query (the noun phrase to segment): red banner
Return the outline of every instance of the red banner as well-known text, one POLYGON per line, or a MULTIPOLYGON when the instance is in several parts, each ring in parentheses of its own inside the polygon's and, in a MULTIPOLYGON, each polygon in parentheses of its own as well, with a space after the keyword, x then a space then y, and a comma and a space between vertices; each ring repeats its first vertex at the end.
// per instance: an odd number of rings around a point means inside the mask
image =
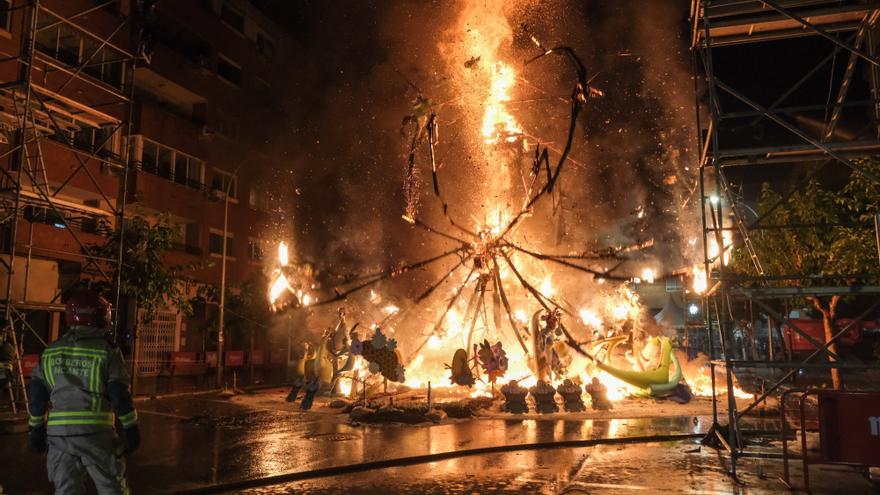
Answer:
POLYGON ((250 364, 261 366, 265 363, 265 355, 264 351, 260 350, 254 350, 249 353, 250 355, 250 364))
POLYGON ((880 466, 880 413, 880 393, 862 393, 831 391, 819 392, 819 406, 820 440, 822 459, 829 462, 839 462, 863 464, 871 466, 880 466))
POLYGON ((210 367, 216 367, 217 365, 217 352, 215 351, 207 351, 205 354, 205 360, 206 364, 210 367))
POLYGON ((40 359, 39 355, 35 354, 23 354, 21 357, 22 372, 24 376, 29 377, 31 376, 34 369, 38 364, 40 359))
POLYGON ((187 364, 194 363, 198 362, 198 356, 196 352, 172 352, 172 360, 173 364, 187 364))
MULTIPOLYGON (((805 319, 795 319, 791 321, 792 326, 805 333, 821 344, 825 344, 825 338, 824 325, 822 320, 805 319)), ((788 325, 784 325, 786 344, 794 351, 812 351, 817 348, 799 333, 788 325)), ((837 340, 843 345, 852 346, 860 341, 862 328, 861 324, 855 324, 837 340)), ((847 326, 853 320, 845 319, 841 319, 836 322, 838 331, 847 326)))
POLYGON ((227 351, 225 354, 225 361, 224 365, 227 367, 238 367, 244 365, 244 351, 227 351))

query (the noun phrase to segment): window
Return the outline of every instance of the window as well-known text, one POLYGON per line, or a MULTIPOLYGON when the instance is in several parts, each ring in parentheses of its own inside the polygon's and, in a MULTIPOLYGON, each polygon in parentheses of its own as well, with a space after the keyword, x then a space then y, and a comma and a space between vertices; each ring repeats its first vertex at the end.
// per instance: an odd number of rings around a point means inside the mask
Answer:
POLYGON ((141 162, 141 167, 143 171, 153 174, 157 174, 158 145, 152 141, 143 140, 143 148, 141 162))
POLYGON ((11 6, 11 0, 0 0, 0 28, 7 31, 11 31, 11 21, 12 15, 11 6))
POLYGON ((271 210, 270 204, 271 200, 270 195, 255 187, 251 187, 249 191, 249 201, 248 203, 250 208, 255 210, 267 212, 271 210))
POLYGON ((142 143, 140 157, 138 157, 136 147, 132 157, 137 163, 139 160, 141 170, 195 189, 203 189, 203 172, 204 164, 202 160, 139 136, 142 143))
POLYGON ((66 24, 62 24, 58 26, 58 39, 56 47, 56 58, 70 66, 77 66, 80 60, 82 38, 76 29, 66 24))
POLYGON ((262 261, 264 254, 264 244, 262 240, 252 238, 248 238, 248 259, 251 261, 262 261))
POLYGON ((225 195, 228 192, 230 199, 237 199, 237 177, 235 177, 230 173, 214 168, 211 185, 211 190, 215 191, 221 195, 225 195))
MULTIPOLYGON (((59 18, 41 9, 37 22, 37 31, 35 39, 35 46, 37 50, 71 67, 75 67, 84 64, 82 72, 102 81, 118 89, 123 88, 125 66, 124 55, 101 41, 84 33, 73 26, 62 22, 59 18)), ((0 24, 3 20, 2 5, 9 3, 0 0, 0 24)), ((9 11, 5 11, 8 23, 9 11)))
MULTIPOLYGON (((223 252, 223 233, 221 230, 211 229, 209 237, 209 252, 214 255, 218 255, 222 256, 223 252)), ((233 240, 234 238, 232 233, 227 233, 226 242, 227 257, 234 257, 233 244, 234 246, 233 240)))
POLYGON ((173 158, 174 153, 171 149, 160 146, 159 151, 157 170, 156 175, 170 180, 172 176, 173 158))
POLYGON ((114 128, 106 126, 104 127, 93 127, 81 124, 79 130, 74 132, 73 141, 73 145, 77 148, 94 153, 106 156, 111 155, 116 156, 114 142, 114 128))
POLYGON ((118 157, 117 150, 116 128, 112 126, 95 127, 94 125, 60 112, 52 112, 50 116, 45 118, 44 124, 52 129, 53 133, 48 137, 52 140, 92 153, 107 157, 109 156, 118 157))
POLYGON ((151 23, 151 31, 156 41, 178 53, 194 63, 197 69, 205 69, 211 71, 212 53, 211 45, 202 38, 186 24, 171 16, 160 13, 156 13, 156 20, 151 23))
POLYGON ((240 86, 241 82, 242 73, 239 65, 226 58, 221 55, 218 55, 217 73, 220 78, 236 86, 240 86))
POLYGON ((243 14, 230 6, 227 2, 224 2, 221 7, 220 16, 223 22, 239 33, 244 34, 244 29, 245 19, 243 14))
POLYGON ((82 72, 90 75, 95 78, 103 81, 115 87, 121 87, 124 68, 124 63, 121 55, 116 53, 101 42, 91 38, 83 38, 82 43, 82 50, 81 61, 84 65, 82 72))

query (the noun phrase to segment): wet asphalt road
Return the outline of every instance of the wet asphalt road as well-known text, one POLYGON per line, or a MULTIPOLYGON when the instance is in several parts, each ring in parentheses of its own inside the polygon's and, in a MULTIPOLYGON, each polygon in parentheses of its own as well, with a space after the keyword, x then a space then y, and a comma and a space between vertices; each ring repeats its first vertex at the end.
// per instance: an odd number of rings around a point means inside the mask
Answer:
MULTIPOLYGON (((736 494, 761 495, 792 493, 780 482, 781 464, 777 461, 742 461, 740 485, 727 475, 728 463, 713 450, 699 447, 695 441, 630 445, 600 445, 595 447, 474 456, 435 463, 284 484, 234 492, 249 495, 289 494, 308 495, 415 495, 419 494, 468 495, 499 494, 570 495, 669 494, 707 495, 736 494)), ((868 495, 873 493, 870 483, 850 469, 837 466, 811 468, 813 495, 837 494, 868 495)), ((793 465, 793 481, 800 488, 800 469, 793 465)))
MULTIPOLYGON (((430 426, 350 426, 345 416, 325 413, 302 413, 283 402, 283 391, 269 391, 230 400, 210 396, 170 398, 139 403, 143 441, 141 449, 129 458, 129 481, 135 493, 166 493, 221 483, 362 462, 507 444, 521 444, 576 439, 592 439, 706 431, 708 418, 681 417, 566 421, 562 420, 482 419, 430 426)), ((417 465, 284 484, 249 490, 243 493, 384 494, 395 493, 580 493, 574 483, 588 483, 590 493, 601 493, 614 483, 640 492, 661 481, 665 492, 676 492, 675 487, 717 486, 718 490, 703 493, 729 493, 737 491, 725 476, 719 459, 702 448, 696 465, 692 442, 687 444, 654 444, 529 451, 479 455, 417 465), (672 463, 674 458, 677 481, 668 480, 672 463), (695 483, 681 485, 683 479, 695 483)), ((11 495, 52 493, 45 472, 44 457, 29 452, 25 434, 0 437, 0 483, 11 495)))
MULTIPOLYGON (((646 435, 656 431, 686 433, 705 428, 705 422, 695 425, 690 418, 625 419, 582 421, 507 420, 485 419, 430 426, 350 426, 343 415, 300 412, 282 401, 280 391, 269 391, 250 398, 228 400, 211 396, 171 398, 138 403, 143 440, 141 449, 129 458, 129 483, 138 493, 164 493, 176 490, 294 471, 303 471, 339 465, 505 444, 532 443, 568 439, 603 438, 646 435)), ((0 462, 0 481, 6 493, 21 494, 47 493, 50 489, 45 472, 44 457, 28 451, 26 435, 0 436, 0 459, 15 459, 14 463, 0 462)), ((533 462, 514 464, 520 467, 538 463, 535 456, 558 455, 530 452, 520 456, 512 453, 512 459, 527 458, 533 462)))

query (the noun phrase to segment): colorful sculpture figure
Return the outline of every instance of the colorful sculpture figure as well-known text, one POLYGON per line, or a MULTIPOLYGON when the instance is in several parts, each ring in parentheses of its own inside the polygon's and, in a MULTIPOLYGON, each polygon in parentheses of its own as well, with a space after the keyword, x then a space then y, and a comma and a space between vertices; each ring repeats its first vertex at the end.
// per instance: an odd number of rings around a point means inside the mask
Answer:
POLYGON ((579 385, 574 383, 569 379, 565 379, 563 383, 557 389, 558 394, 563 398, 563 407, 566 412, 583 412, 586 408, 582 396, 583 391, 579 385))
POLYGON ((556 390, 547 382, 543 380, 539 380, 536 385, 529 389, 530 392, 535 401, 536 412, 544 414, 545 413, 552 413, 560 411, 556 403, 555 398, 556 390))
POLYGON ((500 341, 490 347, 488 340, 484 340, 480 345, 478 356, 481 365, 488 378, 489 383, 496 383, 497 379, 506 373, 509 363, 500 341))
POLYGON ((505 398, 505 402, 502 407, 502 410, 514 414, 522 414, 528 412, 528 406, 526 402, 526 398, 528 394, 528 390, 524 387, 520 386, 516 380, 512 380, 500 388, 505 398))
MULTIPOLYGON (((294 360, 293 373, 293 386, 286 400, 294 403, 299 392, 304 386, 313 388, 317 384, 316 394, 322 388, 332 392, 336 387, 337 382, 343 374, 352 370, 354 363, 354 357, 351 352, 349 344, 349 333, 345 321, 344 310, 339 308, 339 321, 335 328, 329 328, 323 332, 318 348, 313 348, 311 343, 304 342, 304 349, 302 358, 294 360)), ((356 337, 355 331, 357 325, 350 331, 356 337)))
POLYGON ((295 402, 300 390, 305 386, 306 380, 306 367, 312 368, 310 363, 315 359, 316 354, 309 342, 303 342, 303 357, 293 360, 292 377, 293 385, 285 401, 292 403, 295 402))
POLYGON ((532 315, 530 329, 533 339, 532 358, 531 367, 539 380, 549 380, 563 376, 567 373, 567 368, 571 361, 571 356, 565 343, 559 340, 563 335, 560 318, 561 314, 558 310, 550 311, 539 310, 532 315))
POLYGON ((450 369, 451 371, 450 381, 454 384, 463 386, 472 387, 475 382, 475 378, 471 369, 470 368, 470 362, 467 353, 464 349, 459 349, 455 351, 451 365, 445 365, 446 369, 450 369))
MULTIPOLYGON (((642 390, 641 394, 654 396, 666 394, 676 389, 682 377, 681 365, 673 352, 672 343, 668 337, 653 337, 644 348, 649 349, 657 349, 660 358, 659 363, 655 368, 643 371, 623 370, 606 364, 599 360, 595 361, 597 367, 615 377, 629 384, 642 390), (670 376, 670 365, 674 365, 675 372, 670 376)), ((616 345, 623 339, 619 339, 611 345, 611 349, 616 345)))
POLYGON ((381 373, 383 377, 392 382, 405 382, 405 370, 402 364, 402 359, 395 339, 390 339, 382 333, 381 329, 377 327, 371 339, 361 342, 355 334, 352 338, 350 349, 353 355, 361 355, 369 364, 369 368, 372 373, 381 373))
POLYGON ((299 392, 305 384, 305 379, 303 375, 299 375, 294 377, 292 386, 290 391, 285 400, 291 403, 295 402, 299 392))
POLYGON ((607 396, 607 387, 600 382, 597 377, 593 377, 590 384, 586 386, 586 391, 591 395, 591 405, 593 410, 598 410, 605 411, 613 409, 613 405, 607 396))
POLYGON ((314 380, 309 382, 305 390, 305 395, 301 402, 300 409, 304 411, 310 410, 312 406, 314 398, 320 388, 320 383, 318 380, 314 380))

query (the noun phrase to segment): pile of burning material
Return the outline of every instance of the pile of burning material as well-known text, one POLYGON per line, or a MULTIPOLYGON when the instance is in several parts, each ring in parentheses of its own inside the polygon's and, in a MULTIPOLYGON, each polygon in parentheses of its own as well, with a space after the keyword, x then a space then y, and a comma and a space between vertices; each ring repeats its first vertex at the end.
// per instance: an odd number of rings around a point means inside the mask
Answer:
MULTIPOLYGON (((366 275, 353 275, 334 287, 334 293, 318 301, 308 293, 307 277, 288 276, 282 263, 271 292, 285 294, 297 306, 319 306, 348 299, 360 291, 420 270, 434 268, 438 277, 411 299, 411 307, 424 309, 426 321, 413 322, 409 315, 417 311, 397 311, 384 317, 372 339, 352 342, 352 352, 360 354, 364 373, 368 367, 393 382, 404 380, 403 364, 407 364, 407 388, 422 389, 430 384, 473 397, 487 393, 503 375, 517 378, 501 388, 513 394, 532 388, 538 396, 554 397, 560 389, 576 409, 575 390, 589 377, 599 378, 602 383, 589 385, 599 403, 606 394, 611 401, 635 394, 655 396, 676 393, 684 376, 668 339, 649 337, 638 328, 643 309, 634 294, 623 285, 637 273, 647 281, 659 276, 651 269, 624 265, 638 259, 653 242, 644 240, 633 246, 589 250, 578 248, 555 254, 535 245, 527 224, 551 201, 554 212, 562 194, 557 186, 572 152, 579 116, 590 98, 602 97, 602 92, 589 86, 586 67, 569 46, 545 47, 532 38, 539 52, 521 66, 525 67, 551 56, 558 56, 574 74, 569 98, 560 98, 568 107, 563 121, 569 124, 564 139, 534 138, 528 119, 517 119, 506 105, 511 102, 515 82, 522 80, 513 67, 499 60, 496 42, 467 46, 468 81, 480 81, 471 93, 478 100, 471 110, 483 115, 473 140, 500 166, 492 172, 521 179, 522 187, 506 188, 501 177, 489 177, 481 189, 504 190, 479 198, 484 211, 474 214, 475 226, 453 214, 445 198, 440 177, 440 156, 449 156, 447 148, 437 154, 441 105, 419 92, 413 110, 403 121, 410 131, 404 186, 406 202, 403 220, 448 246, 438 254, 366 275), (595 288, 608 283, 582 310, 557 292, 551 281, 556 267, 593 280, 595 288), (426 157, 425 169, 430 168, 437 207, 433 217, 419 213, 417 170, 426 157), (400 342, 408 354, 403 359, 394 340, 386 338, 393 328, 416 329, 400 342), (622 283, 618 292, 611 285, 616 281, 622 283), (442 218, 442 226, 430 223, 442 218)), ((468 30, 467 39, 480 39, 479 29, 468 30)), ((541 116, 542 121, 561 121, 548 114, 541 116)))

